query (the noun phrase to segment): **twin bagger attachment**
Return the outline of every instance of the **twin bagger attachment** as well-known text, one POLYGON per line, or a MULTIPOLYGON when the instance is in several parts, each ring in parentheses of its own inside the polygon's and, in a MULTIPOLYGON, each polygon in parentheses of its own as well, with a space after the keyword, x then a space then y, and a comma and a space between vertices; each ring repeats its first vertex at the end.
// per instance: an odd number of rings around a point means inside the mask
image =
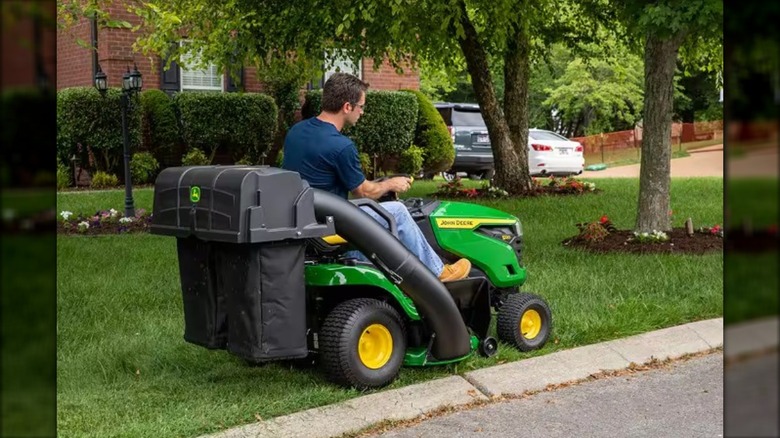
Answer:
POLYGON ((176 237, 185 319, 185 340, 210 349, 224 349, 244 359, 259 361, 307 357, 306 286, 304 272, 306 239, 336 234, 332 219, 318 224, 314 211, 313 192, 297 173, 269 167, 224 166, 169 167, 160 173, 155 184, 152 233, 176 237))

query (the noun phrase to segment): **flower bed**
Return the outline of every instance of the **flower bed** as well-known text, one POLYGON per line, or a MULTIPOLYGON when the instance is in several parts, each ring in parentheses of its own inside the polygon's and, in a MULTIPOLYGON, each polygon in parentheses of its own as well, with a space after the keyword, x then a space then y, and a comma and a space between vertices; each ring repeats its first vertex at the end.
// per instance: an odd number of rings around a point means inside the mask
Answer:
POLYGON ((723 250, 723 229, 718 225, 711 227, 703 227, 689 235, 685 228, 675 228, 668 232, 658 231, 640 233, 629 230, 617 230, 605 214, 597 221, 576 224, 580 232, 575 236, 562 241, 563 246, 582 248, 591 251, 603 253, 619 252, 634 253, 676 253, 701 254, 723 250))
POLYGON ((64 211, 60 212, 57 224, 57 232, 64 234, 80 234, 84 235, 117 234, 140 232, 147 232, 151 223, 152 215, 143 209, 138 209, 133 217, 125 217, 123 213, 114 209, 97 211, 94 215, 85 215, 81 214, 77 215, 69 211, 64 211))
MULTIPOLYGON (((533 191, 527 195, 543 195, 547 194, 556 195, 575 195, 597 191, 595 183, 578 180, 572 177, 564 178, 558 178, 551 176, 547 178, 533 178, 534 186, 533 191)), ((460 178, 456 177, 454 180, 440 185, 438 190, 433 194, 434 196, 450 198, 486 198, 491 199, 508 197, 510 195, 504 190, 493 186, 487 181, 483 183, 481 188, 465 188, 460 178)))

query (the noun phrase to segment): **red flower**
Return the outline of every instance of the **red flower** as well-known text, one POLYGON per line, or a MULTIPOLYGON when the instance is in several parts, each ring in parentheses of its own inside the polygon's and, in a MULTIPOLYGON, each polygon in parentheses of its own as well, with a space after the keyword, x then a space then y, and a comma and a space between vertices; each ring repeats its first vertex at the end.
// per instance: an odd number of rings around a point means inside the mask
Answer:
POLYGON ((718 233, 720 230, 720 226, 719 224, 715 224, 710 230, 711 234, 718 234, 718 233))
POLYGON ((608 215, 603 215, 600 219, 600 223, 603 224, 607 223, 609 220, 607 216, 608 215))

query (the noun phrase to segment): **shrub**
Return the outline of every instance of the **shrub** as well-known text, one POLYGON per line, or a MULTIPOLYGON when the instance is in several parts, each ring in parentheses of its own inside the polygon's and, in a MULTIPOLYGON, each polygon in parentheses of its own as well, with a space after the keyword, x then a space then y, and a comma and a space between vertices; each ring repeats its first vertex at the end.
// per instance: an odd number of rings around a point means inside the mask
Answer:
POLYGON ((60 190, 67 188, 71 185, 71 177, 69 168, 63 164, 58 159, 57 164, 56 178, 57 182, 57 189, 60 190))
POLYGON ((253 161, 251 160, 249 156, 244 156, 239 160, 234 163, 237 165, 251 166, 254 165, 253 161))
POLYGON ((178 122, 173 101, 165 92, 157 89, 144 90, 140 95, 142 112, 141 126, 142 134, 142 149, 151 152, 158 159, 180 143, 180 136, 178 122))
POLYGON ((106 188, 110 188, 115 187, 119 185, 119 181, 116 175, 98 171, 93 176, 91 182, 91 187, 97 189, 106 188))
POLYGON ((578 228, 580 229, 579 233, 575 239, 591 242, 602 241, 610 232, 599 222, 591 222, 589 223, 581 224, 577 224, 578 228))
POLYGON ((452 166, 455 156, 453 141, 441 116, 432 103, 422 92, 415 90, 403 90, 416 96, 418 104, 418 113, 413 143, 423 149, 424 162, 422 168, 425 174, 435 173, 448 170, 452 166))
POLYGON ((256 93, 180 93, 173 99, 180 115, 181 131, 183 139, 188 146, 202 149, 209 154, 208 162, 212 162, 218 148, 227 149, 233 157, 234 161, 246 155, 256 157, 265 152, 271 143, 277 124, 277 107, 271 97, 256 93))
POLYGON ((423 157, 424 152, 422 148, 413 145, 401 153, 398 165, 399 172, 414 176, 418 175, 423 167, 424 158, 423 157))
POLYGON ((364 175, 368 175, 372 174, 373 167, 373 163, 371 157, 366 153, 362 152, 358 154, 358 156, 361 164, 361 168, 364 174, 364 175))
POLYGON ((143 184, 153 180, 159 167, 158 161, 148 152, 141 152, 133 154, 130 164, 132 181, 136 184, 143 184))
MULTIPOLYGON (((96 154, 95 168, 105 172, 116 172, 121 170, 123 146, 120 97, 122 92, 117 88, 109 88, 104 97, 93 87, 76 87, 60 90, 57 94, 57 134, 58 156, 66 159, 75 154, 81 158, 82 166, 89 162, 86 145, 96 154), (84 146, 80 152, 76 149, 79 143, 84 146)), ((136 149, 140 144, 141 113, 138 100, 132 98, 129 105, 128 116, 130 144, 131 149, 136 149)))
MULTIPOLYGON (((371 155, 375 153, 382 157, 399 154, 410 146, 414 137, 414 131, 416 124, 418 107, 416 98, 408 93, 393 91, 369 91, 366 96, 366 106, 359 122, 353 127, 345 129, 343 133, 351 138, 355 143, 359 151, 371 155)), ((321 104, 321 91, 317 90, 307 92, 302 110, 302 114, 304 118, 315 116, 320 112, 321 104)))
POLYGON ((182 158, 182 166, 202 166, 210 164, 210 160, 205 154, 202 150, 195 148, 191 148, 182 158))
POLYGON ((662 243, 668 241, 669 239, 668 235, 662 231, 653 230, 651 233, 634 231, 632 237, 628 240, 633 243, 662 243))

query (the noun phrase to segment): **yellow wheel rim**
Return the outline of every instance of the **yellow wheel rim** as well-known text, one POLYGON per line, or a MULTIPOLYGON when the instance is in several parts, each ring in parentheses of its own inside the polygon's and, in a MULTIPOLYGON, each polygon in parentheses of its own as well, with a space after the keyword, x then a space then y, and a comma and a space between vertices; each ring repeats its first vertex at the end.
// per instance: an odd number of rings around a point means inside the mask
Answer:
POLYGON ((359 357, 363 365, 370 369, 379 369, 389 361, 393 351, 393 341, 391 333, 384 325, 378 324, 372 324, 364 330, 359 339, 358 346, 359 357))
POLYGON ((540 314, 535 310, 530 309, 524 312, 521 318, 519 326, 520 326, 520 331, 524 338, 529 339, 533 339, 541 333, 542 321, 540 314))

